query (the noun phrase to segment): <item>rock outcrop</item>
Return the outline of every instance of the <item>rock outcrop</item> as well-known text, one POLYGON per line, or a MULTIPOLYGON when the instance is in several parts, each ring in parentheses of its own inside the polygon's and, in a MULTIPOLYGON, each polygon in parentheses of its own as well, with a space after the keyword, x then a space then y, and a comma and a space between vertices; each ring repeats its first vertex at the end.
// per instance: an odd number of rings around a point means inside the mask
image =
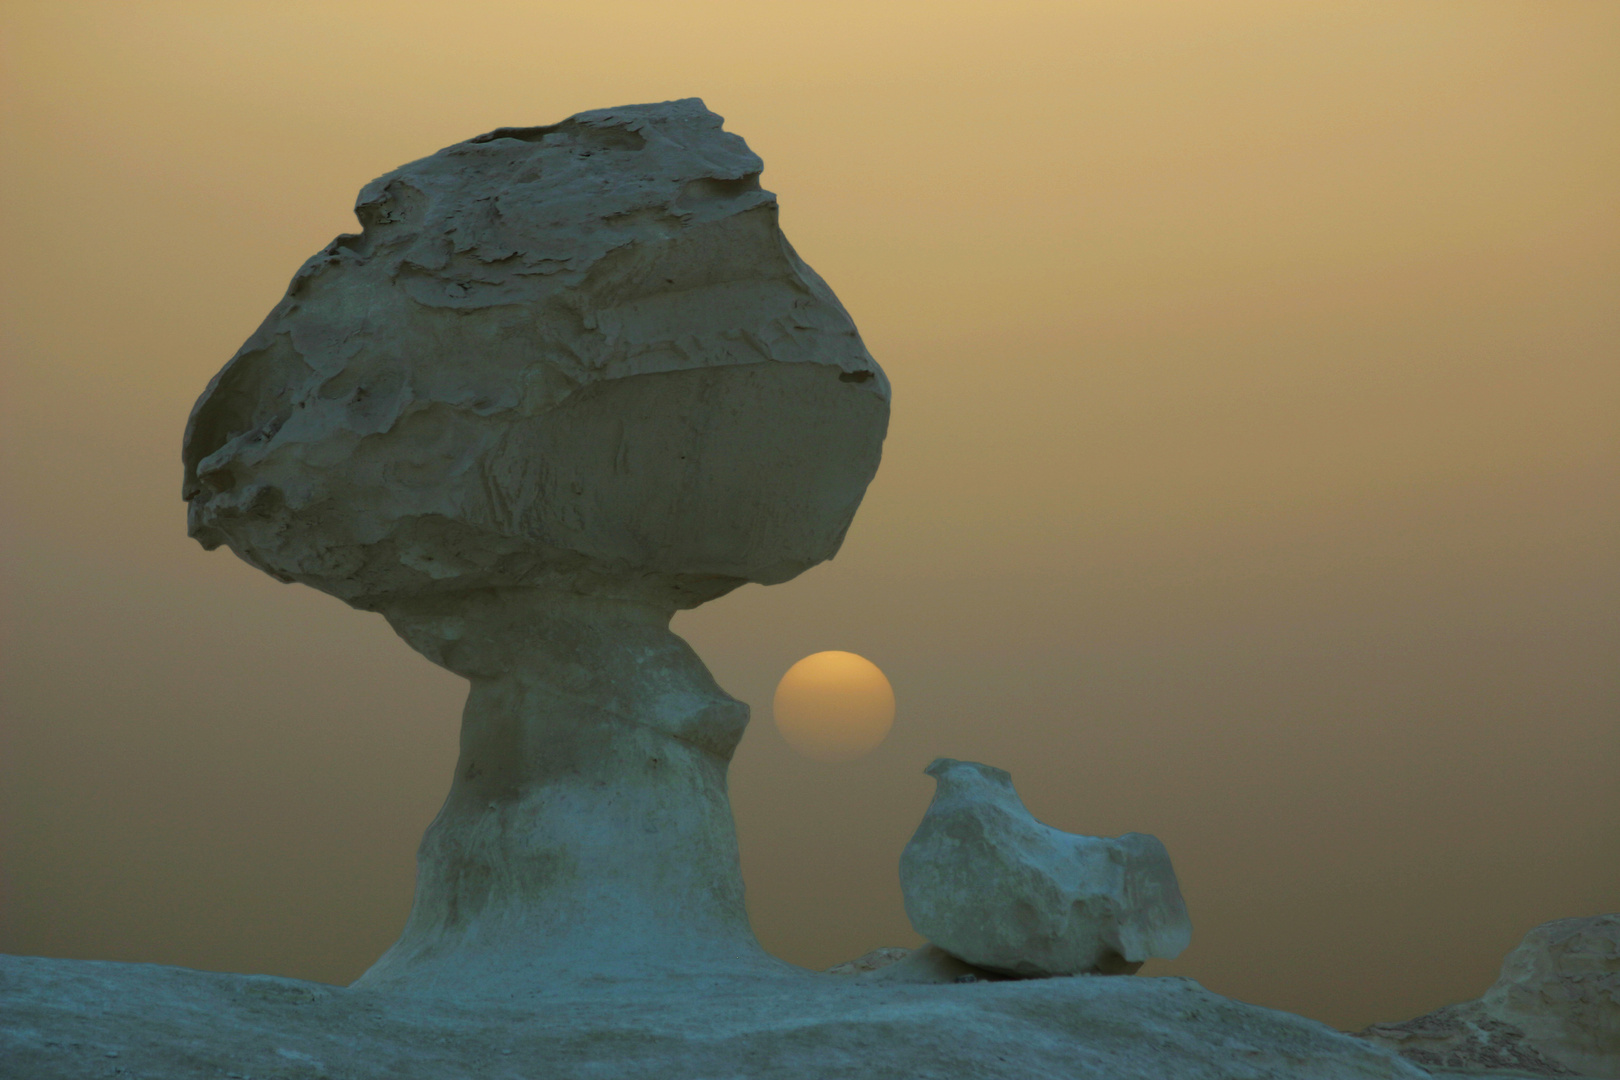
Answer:
POLYGON ((355 208, 364 231, 340 237, 299 271, 281 302, 200 397, 187 428, 183 453, 191 535, 210 548, 223 544, 278 579, 305 583, 384 616, 413 648, 472 682, 450 797, 423 840, 415 904, 401 940, 360 982, 490 995, 570 974, 769 966, 748 928, 724 774, 749 716, 668 626, 671 615, 749 582, 778 583, 835 554, 877 466, 888 417, 888 384, 838 300, 781 235, 775 197, 760 187, 761 160, 696 99, 588 112, 549 127, 501 128, 402 167, 365 186, 355 208))
POLYGON ((1136 832, 1112 839, 1069 834, 1036 821, 1015 792, 1008 772, 985 765, 941 758, 925 770, 937 780, 936 793, 916 833, 901 855, 900 876, 906 912, 915 930, 952 955, 976 967, 1019 977, 1133 972, 1149 957, 1174 958, 1190 943, 1190 923, 1168 854, 1157 838, 1136 832))
POLYGON ((1373 1025, 1359 1035, 1396 1050, 1425 1067, 1453 1070, 1510 1070, 1533 1076, 1578 1076, 1620 1080, 1620 913, 1556 920, 1534 928, 1505 959, 1498 980, 1479 999, 1445 1007, 1408 1021, 1373 1025))

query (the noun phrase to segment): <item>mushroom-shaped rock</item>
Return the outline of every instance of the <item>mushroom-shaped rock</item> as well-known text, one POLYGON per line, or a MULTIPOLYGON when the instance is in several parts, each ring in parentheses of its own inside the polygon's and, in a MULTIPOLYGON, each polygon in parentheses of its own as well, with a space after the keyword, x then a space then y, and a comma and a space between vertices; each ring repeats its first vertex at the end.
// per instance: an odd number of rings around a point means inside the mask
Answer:
POLYGON ((749 716, 668 627, 670 616, 749 582, 778 583, 835 554, 878 464, 888 416, 889 386, 838 300, 781 235, 775 197, 760 187, 761 160, 696 99, 587 112, 549 127, 501 128, 397 169, 364 187, 355 208, 363 231, 339 237, 298 271, 280 304, 201 395, 187 429, 183 453, 191 535, 210 548, 223 544, 279 580, 303 582, 386 617, 411 646, 472 682, 450 798, 423 840, 415 905, 401 940, 362 981, 456 989, 584 970, 747 966, 763 958, 747 926, 724 772, 749 716))
POLYGON ((936 794, 900 859, 900 878, 907 915, 916 931, 957 958, 978 967, 1021 977, 1134 972, 1147 958, 1175 958, 1190 942, 1190 923, 1168 853, 1155 837, 1137 832, 1110 839, 1069 834, 1038 822, 1022 803, 1007 772, 984 764, 940 758, 925 770, 937 781, 936 794))

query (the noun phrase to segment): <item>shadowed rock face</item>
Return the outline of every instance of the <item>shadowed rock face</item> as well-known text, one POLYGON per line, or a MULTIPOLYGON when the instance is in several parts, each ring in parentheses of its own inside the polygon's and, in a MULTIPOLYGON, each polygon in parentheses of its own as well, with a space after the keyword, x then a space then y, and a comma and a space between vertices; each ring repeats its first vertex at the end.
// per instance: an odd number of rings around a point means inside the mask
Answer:
POLYGON ((837 299, 779 232, 775 196, 759 187, 760 159, 696 99, 584 113, 551 127, 499 129, 404 166, 366 185, 355 206, 363 232, 340 237, 305 264, 268 318, 202 394, 186 431, 184 454, 190 533, 209 549, 224 543, 258 568, 376 611, 426 593, 533 586, 632 599, 672 609, 697 605, 745 582, 778 583, 835 554, 877 464, 888 415, 888 385, 837 299))
POLYGON ((1110 839, 1069 834, 1035 821, 1015 791, 1009 773, 983 764, 941 758, 925 770, 937 780, 936 793, 915 835, 901 855, 900 874, 906 912, 915 930, 952 955, 982 969, 1025 977, 1090 973, 1132 973, 1149 957, 1175 958, 1190 942, 1190 923, 1168 854, 1157 838, 1136 832, 1110 839))
POLYGON ((759 187, 760 160, 695 99, 590 112, 548 127, 499 129, 395 170, 366 186, 355 207, 364 231, 340 237, 300 269, 282 301, 201 396, 186 431, 184 454, 190 533, 209 549, 224 543, 255 567, 381 613, 418 652, 471 680, 459 763, 448 801, 422 841, 415 903, 403 937, 361 981, 368 986, 505 994, 555 976, 750 969, 769 962, 747 927, 725 769, 749 717, 668 626, 670 616, 747 582, 778 583, 835 554, 877 466, 888 417, 889 386, 838 300, 781 235, 774 196, 759 187))

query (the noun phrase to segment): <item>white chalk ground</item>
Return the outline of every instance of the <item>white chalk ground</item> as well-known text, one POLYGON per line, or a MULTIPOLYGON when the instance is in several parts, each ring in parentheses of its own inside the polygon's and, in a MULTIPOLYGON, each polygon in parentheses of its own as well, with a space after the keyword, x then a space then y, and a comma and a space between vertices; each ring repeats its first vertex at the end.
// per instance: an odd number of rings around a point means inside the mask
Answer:
POLYGON ((256 1080, 433 1080, 529 1078, 740 1078, 1006 1080, 1262 1080, 1422 1079, 1430 1074, 1394 1054, 1303 1017, 1225 999, 1187 979, 1097 976, 994 982, 908 983, 786 969, 776 975, 646 981, 570 980, 497 1000, 438 1000, 262 976, 218 974, 164 966, 4 956, 0 958, 0 1076, 22 1080, 252 1078, 256 1080))

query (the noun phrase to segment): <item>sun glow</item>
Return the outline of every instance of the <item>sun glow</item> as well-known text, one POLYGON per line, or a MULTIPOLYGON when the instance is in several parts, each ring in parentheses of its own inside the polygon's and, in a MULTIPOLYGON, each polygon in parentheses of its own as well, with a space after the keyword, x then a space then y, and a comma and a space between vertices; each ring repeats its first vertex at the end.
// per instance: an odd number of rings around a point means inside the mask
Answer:
POLYGON ((784 739, 800 754, 818 761, 835 762, 848 761, 862 756, 879 746, 892 728, 896 705, 893 689, 881 669, 861 656, 843 651, 824 651, 807 656, 790 667, 779 683, 773 701, 774 720, 784 739))

